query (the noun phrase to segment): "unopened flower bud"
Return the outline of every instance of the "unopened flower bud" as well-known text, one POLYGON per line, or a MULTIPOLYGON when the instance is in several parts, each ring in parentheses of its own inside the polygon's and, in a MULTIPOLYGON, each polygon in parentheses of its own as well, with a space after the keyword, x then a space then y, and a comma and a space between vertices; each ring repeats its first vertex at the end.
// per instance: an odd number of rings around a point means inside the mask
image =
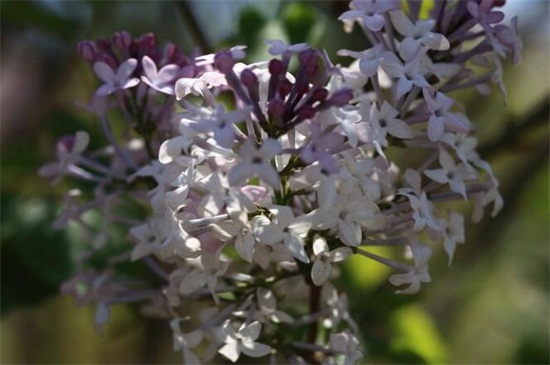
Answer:
POLYGON ((241 80, 245 87, 250 88, 254 87, 257 84, 258 80, 254 72, 249 69, 244 69, 241 74, 241 80))
POLYGON ((128 48, 131 44, 132 43, 132 39, 130 35, 127 31, 123 31, 121 32, 116 32, 113 36, 113 42, 116 46, 122 50, 124 50, 128 48))
POLYGON ((87 61, 92 62, 95 60, 95 47, 93 42, 89 41, 82 41, 84 42, 79 42, 77 46, 77 51, 80 57, 87 61))
POLYGON ((341 107, 349 103, 353 98, 353 91, 350 89, 343 89, 335 92, 328 101, 329 105, 327 106, 332 106, 341 107))
POLYGON ((280 60, 276 59, 272 59, 269 63, 268 69, 270 74, 274 76, 284 73, 286 71, 284 65, 280 60))
POLYGON ((214 65, 220 72, 225 74, 230 72, 232 69, 235 62, 234 62, 233 58, 229 52, 221 52, 217 54, 216 54, 214 58, 214 65))

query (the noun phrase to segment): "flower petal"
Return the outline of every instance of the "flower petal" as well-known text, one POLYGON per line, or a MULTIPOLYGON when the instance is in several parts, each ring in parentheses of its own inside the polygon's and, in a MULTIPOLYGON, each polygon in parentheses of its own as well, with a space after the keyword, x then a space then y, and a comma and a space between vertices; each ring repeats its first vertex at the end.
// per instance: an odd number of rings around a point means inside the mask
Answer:
POLYGON ((331 273, 331 266, 330 262, 318 259, 314 262, 311 273, 311 277, 313 282, 316 286, 321 286, 329 277, 331 273))
POLYGON ((248 356, 256 358, 265 356, 271 352, 271 347, 267 345, 256 342, 252 342, 246 341, 243 340, 241 348, 240 348, 242 352, 248 356))

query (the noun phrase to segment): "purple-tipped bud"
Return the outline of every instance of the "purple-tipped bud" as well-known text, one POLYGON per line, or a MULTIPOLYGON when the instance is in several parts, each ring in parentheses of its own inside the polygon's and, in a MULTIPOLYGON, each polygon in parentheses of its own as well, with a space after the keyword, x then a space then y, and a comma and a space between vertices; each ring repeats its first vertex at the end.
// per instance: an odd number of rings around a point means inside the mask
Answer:
POLYGON ((286 69, 284 65, 280 60, 276 59, 272 59, 269 63, 268 68, 269 72, 272 76, 276 76, 286 72, 286 69))
POLYGON ((235 63, 233 58, 230 52, 220 52, 215 55, 214 60, 214 65, 221 73, 225 74, 229 73, 232 69, 235 63))
POLYGON ((268 108, 268 112, 271 116, 278 117, 282 117, 285 112, 285 107, 284 102, 280 99, 272 99, 269 103, 268 108))
POLYGON ((299 62, 302 67, 308 67, 316 64, 317 62, 317 52, 314 50, 308 50, 301 52, 299 55, 299 62))
POLYGON ((169 44, 166 44, 163 51, 164 55, 164 57, 167 61, 167 63, 172 64, 176 64, 180 65, 182 55, 179 49, 176 45, 172 43, 167 43, 169 44))
POLYGON ((77 51, 80 57, 87 61, 92 62, 96 61, 95 60, 95 47, 93 42, 89 41, 83 41, 78 43, 77 47, 77 51))
POLYGON ((353 91, 350 89, 343 89, 336 91, 331 97, 328 102, 329 102, 330 106, 335 106, 340 107, 348 104, 353 98, 353 91))
POLYGON ((318 59, 319 57, 316 51, 312 50, 306 50, 308 51, 301 52, 299 56, 300 68, 301 70, 305 71, 305 78, 309 79, 315 76, 319 72, 318 59))
POLYGON ((299 110, 298 114, 298 118, 299 120, 303 120, 313 118, 313 117, 316 113, 315 109, 310 105, 305 105, 299 110))
POLYGON ((295 85, 296 91, 298 95, 302 95, 308 92, 309 88, 310 88, 308 84, 303 84, 301 85, 295 85))
POLYGON ((311 99, 312 103, 317 102, 322 102, 327 98, 328 94, 328 90, 327 90, 323 88, 318 88, 314 90, 311 96, 311 99))
POLYGON ((107 39, 103 38, 99 38, 101 39, 96 40, 95 44, 98 50, 105 51, 111 51, 111 42, 107 39))
POLYGON ((139 37, 137 41, 138 43, 142 49, 150 49, 156 47, 158 43, 157 40, 156 35, 153 33, 145 33, 139 37))
POLYGON ((113 42, 119 49, 124 50, 128 48, 131 45, 132 41, 131 35, 127 31, 123 31, 121 32, 116 32, 113 36, 113 42))
POLYGON ((285 96, 289 94, 291 90, 293 85, 292 84, 289 80, 285 79, 284 79, 280 81, 277 86, 277 90, 280 96, 284 98, 285 96))
POLYGON ((258 82, 258 80, 254 72, 249 69, 244 69, 241 74, 241 80, 245 87, 249 88, 249 89, 254 87, 258 82))

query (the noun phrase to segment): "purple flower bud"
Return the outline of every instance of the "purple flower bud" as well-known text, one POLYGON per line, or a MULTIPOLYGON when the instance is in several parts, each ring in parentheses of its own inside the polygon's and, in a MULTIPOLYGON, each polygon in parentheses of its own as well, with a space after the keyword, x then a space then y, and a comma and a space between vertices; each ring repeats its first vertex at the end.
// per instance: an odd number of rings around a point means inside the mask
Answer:
POLYGON ((269 103, 268 107, 268 111, 271 116, 278 117, 282 117, 285 112, 285 107, 284 102, 280 99, 272 99, 269 103))
POLYGON ((316 51, 312 50, 308 50, 301 52, 299 55, 299 61, 301 66, 306 67, 312 66, 312 65, 316 64, 317 59, 317 55, 316 51))
POLYGON ((215 55, 214 60, 214 65, 220 72, 224 74, 229 73, 232 69, 235 62, 234 63, 233 57, 232 57, 230 52, 220 52, 215 55))
POLYGON ((298 119, 301 120, 313 118, 314 115, 315 117, 316 112, 314 108, 310 105, 305 105, 299 110, 298 115, 298 119))
POLYGON ((335 106, 340 107, 345 105, 349 103, 353 98, 353 91, 350 89, 342 89, 337 91, 331 96, 331 97, 328 102, 329 102, 330 106, 335 106))
POLYGON ((249 88, 249 89, 254 87, 258 82, 258 80, 254 72, 249 69, 244 69, 241 74, 241 80, 245 87, 249 88))
POLYGON ((283 97, 284 97, 289 94, 292 88, 292 83, 286 79, 284 79, 280 81, 277 86, 277 90, 280 96, 283 97))
POLYGON ((308 50, 300 53, 299 56, 300 68, 301 72, 304 72, 305 79, 309 79, 313 77, 318 73, 319 69, 318 62, 317 64, 318 58, 318 54, 313 50, 308 50))
POLYGON ((295 85, 296 91, 296 92, 298 95, 302 95, 308 92, 309 88, 310 88, 308 84, 304 84, 300 85, 295 85))
POLYGON ((156 35, 153 33, 147 33, 140 36, 137 41, 141 48, 144 49, 151 49, 156 47, 158 43, 157 40, 156 35))
POLYGON ((99 38, 101 39, 96 40, 95 44, 98 50, 105 51, 111 51, 111 42, 107 39, 103 38, 99 38))
POLYGON ((119 49, 124 50, 126 49, 131 45, 132 41, 131 35, 126 31, 121 31, 123 32, 116 32, 113 36, 113 42, 119 49))
POLYGON ((328 90, 327 90, 323 88, 316 88, 313 92, 311 96, 311 102, 313 103, 319 101, 317 102, 322 102, 327 98, 328 94, 328 90))
POLYGON ((78 43, 77 47, 77 51, 80 57, 87 61, 92 62, 96 61, 95 60, 95 47, 93 42, 89 41, 83 41, 78 43))
POLYGON ((182 55, 179 49, 176 45, 172 43, 168 43, 164 48, 163 53, 164 53, 164 57, 169 64, 176 64, 180 66, 181 66, 180 62, 182 61, 182 55))
POLYGON ((286 71, 286 69, 284 65, 280 60, 276 59, 272 59, 269 63, 268 69, 271 75, 274 76, 280 75, 286 71))

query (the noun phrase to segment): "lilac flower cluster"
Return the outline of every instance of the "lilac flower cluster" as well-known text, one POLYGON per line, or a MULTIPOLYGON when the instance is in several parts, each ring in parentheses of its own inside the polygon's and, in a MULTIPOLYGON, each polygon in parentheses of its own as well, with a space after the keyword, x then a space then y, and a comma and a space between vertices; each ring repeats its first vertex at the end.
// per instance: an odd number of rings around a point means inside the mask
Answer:
POLYGON ((446 204, 450 201, 474 200, 473 221, 481 220, 485 207, 492 205, 494 216, 503 205, 490 165, 476 154, 471 122, 450 93, 470 87, 486 94, 492 82, 504 93, 502 82, 502 59, 509 55, 518 63, 521 48, 516 19, 506 27, 497 1, 436 1, 427 18, 420 18, 420 1, 354 0, 340 17, 347 31, 358 25, 366 38, 367 49, 340 50, 338 54, 355 60, 348 68, 333 64, 325 51, 312 49, 309 45, 269 41, 272 60, 246 64, 243 46, 212 54, 186 58, 171 44, 161 50, 152 34, 133 39, 126 33, 116 33, 112 41, 82 42, 78 51, 102 82, 88 108, 99 116, 109 147, 95 152, 88 152, 89 135, 84 131, 58 140, 58 161, 42 167, 41 174, 56 179, 67 174, 94 184, 93 200, 82 201, 79 189, 69 191, 57 227, 76 221, 93 247, 81 258, 77 275, 62 288, 83 303, 98 302, 96 323, 103 326, 109 316, 109 305, 120 302, 148 300, 143 312, 169 319, 174 335, 174 348, 182 352, 185 363, 208 362, 218 353, 235 363, 241 356, 260 357, 270 355, 273 363, 353 363, 362 357, 357 326, 346 309, 347 298, 330 282, 337 276, 335 267, 354 254, 385 264, 397 272, 388 281, 401 288, 396 293, 413 294, 431 280, 428 267, 433 245, 442 244, 451 263, 457 244, 464 243, 464 216, 446 204), (143 262, 158 278, 131 278, 121 275, 116 266, 126 261, 143 262), (100 268, 92 268, 94 253, 110 245, 121 248, 100 268), (369 252, 372 246, 395 247, 406 256, 403 262, 369 252), (115 135, 107 116, 119 111, 124 122, 115 135), (114 244, 121 230, 128 233, 134 246, 114 244))

